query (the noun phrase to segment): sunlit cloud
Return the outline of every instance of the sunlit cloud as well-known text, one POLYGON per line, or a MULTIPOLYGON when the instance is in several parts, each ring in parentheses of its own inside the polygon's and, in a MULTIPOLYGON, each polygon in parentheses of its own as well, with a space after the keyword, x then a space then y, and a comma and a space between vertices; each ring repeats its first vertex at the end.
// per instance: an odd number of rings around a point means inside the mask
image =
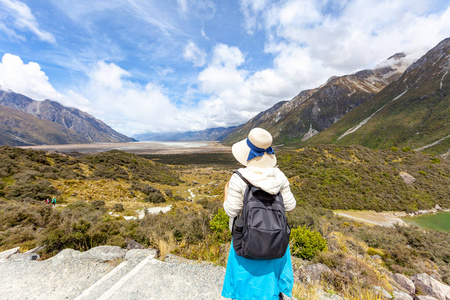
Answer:
MULTIPOLYGON (((40 29, 38 23, 35 18, 30 9, 27 5, 19 1, 13 0, 0 0, 0 4, 8 11, 9 15, 9 19, 12 19, 13 25, 17 30, 24 31, 30 31, 36 35, 40 39, 47 42, 52 43, 56 43, 55 37, 50 33, 40 29)), ((17 36, 17 34, 13 34, 12 30, 3 25, 4 26, 0 26, 0 31, 3 27, 3 30, 10 35, 14 35, 17 36)))
POLYGON ((48 80, 49 80, 45 73, 42 71, 40 65, 34 62, 24 63, 20 57, 8 53, 3 55, 0 65, 0 87, 5 90, 11 90, 17 93, 20 93, 37 100, 49 99, 60 100, 63 96, 55 90, 48 80))

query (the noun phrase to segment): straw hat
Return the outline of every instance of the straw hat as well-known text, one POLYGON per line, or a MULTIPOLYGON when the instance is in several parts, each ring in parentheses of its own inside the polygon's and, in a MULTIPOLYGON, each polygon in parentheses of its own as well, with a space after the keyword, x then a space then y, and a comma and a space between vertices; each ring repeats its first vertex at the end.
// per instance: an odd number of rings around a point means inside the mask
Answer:
POLYGON ((274 153, 271 147, 273 139, 269 132, 261 128, 253 128, 249 133, 248 138, 236 143, 232 147, 232 155, 236 158, 238 162, 245 166, 249 166, 263 168, 271 168, 275 167, 277 161, 274 153))

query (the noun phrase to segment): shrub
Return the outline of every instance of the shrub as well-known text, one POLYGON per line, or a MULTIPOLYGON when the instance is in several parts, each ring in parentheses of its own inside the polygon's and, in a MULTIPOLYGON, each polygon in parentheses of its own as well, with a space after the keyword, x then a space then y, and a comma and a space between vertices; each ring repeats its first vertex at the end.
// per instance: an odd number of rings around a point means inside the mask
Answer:
POLYGON ((177 195, 174 197, 175 202, 176 201, 185 201, 185 198, 181 197, 183 196, 177 195))
POLYGON ((121 212, 124 211, 124 207, 123 204, 119 203, 117 203, 113 206, 113 210, 117 212, 121 212))
POLYGON ((222 208, 218 210, 217 214, 215 214, 209 224, 211 230, 215 235, 217 239, 220 243, 223 243, 228 241, 231 240, 231 233, 229 229, 229 218, 225 212, 222 208))
POLYGON ((165 189, 164 191, 167 196, 171 198, 173 197, 173 193, 171 189, 165 189))
POLYGON ((166 201, 164 197, 160 191, 158 189, 157 192, 153 192, 148 195, 148 197, 144 198, 144 201, 148 202, 157 203, 161 203, 166 201))
POLYGON ((398 148, 394 146, 389 149, 392 149, 390 150, 394 152, 398 151, 398 148))
POLYGON ((319 232, 314 231, 310 231, 307 227, 298 227, 291 230, 291 242, 290 240, 292 254, 296 256, 301 258, 311 260, 319 252, 327 250, 327 245, 326 241, 319 232))
POLYGON ((92 209, 93 208, 97 210, 99 210, 105 208, 105 201, 101 200, 95 200, 91 202, 92 209))

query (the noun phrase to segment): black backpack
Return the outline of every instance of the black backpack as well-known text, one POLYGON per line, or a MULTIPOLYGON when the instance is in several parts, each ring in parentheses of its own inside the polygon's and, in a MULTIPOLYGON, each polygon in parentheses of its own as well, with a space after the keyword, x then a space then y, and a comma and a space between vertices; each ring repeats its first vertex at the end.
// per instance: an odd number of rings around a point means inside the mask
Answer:
POLYGON ((287 223, 283 199, 280 191, 277 195, 272 195, 259 188, 254 186, 237 171, 235 172, 247 185, 244 195, 243 206, 240 216, 235 218, 232 232, 234 249, 237 255, 252 259, 272 259, 281 258, 285 253, 289 244, 290 232, 290 228, 287 223))

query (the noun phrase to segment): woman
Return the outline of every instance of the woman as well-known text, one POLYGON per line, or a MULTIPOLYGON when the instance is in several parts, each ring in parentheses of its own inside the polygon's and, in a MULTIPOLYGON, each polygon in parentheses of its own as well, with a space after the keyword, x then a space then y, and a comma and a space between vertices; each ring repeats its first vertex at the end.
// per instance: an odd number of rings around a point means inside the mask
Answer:
MULTIPOLYGON (((241 300, 250 299, 277 299, 282 298, 282 293, 290 297, 293 285, 293 274, 289 246, 284 256, 278 259, 262 260, 247 259, 236 254, 232 242, 228 258, 227 267, 222 293, 223 297, 241 300)), ((272 195, 281 192, 286 212, 295 209, 296 201, 290 190, 289 183, 285 175, 276 166, 276 158, 271 146, 273 139, 269 132, 260 128, 255 128, 250 131, 248 138, 233 145, 232 152, 235 158, 246 167, 238 170, 252 185, 258 187, 272 195)), ((241 212, 243 205, 243 196, 247 185, 237 174, 233 174, 225 189, 224 210, 230 218, 230 231, 232 228, 233 220, 241 212)))

